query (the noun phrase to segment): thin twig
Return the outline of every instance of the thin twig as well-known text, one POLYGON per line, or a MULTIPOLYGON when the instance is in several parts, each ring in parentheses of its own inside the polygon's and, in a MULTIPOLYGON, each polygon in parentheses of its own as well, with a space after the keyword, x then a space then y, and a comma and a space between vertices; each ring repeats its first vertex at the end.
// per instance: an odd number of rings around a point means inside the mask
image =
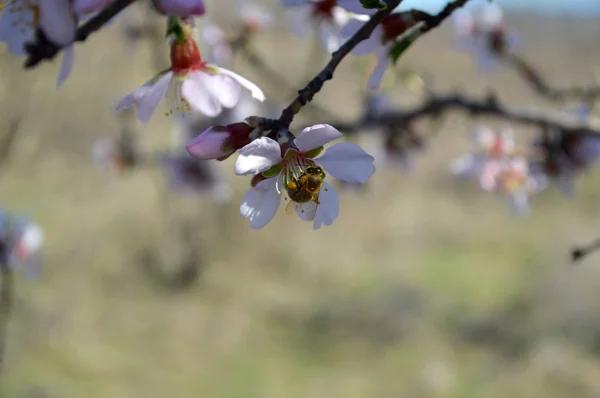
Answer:
POLYGON ((493 95, 482 98, 473 98, 461 93, 455 93, 447 95, 440 95, 427 98, 423 103, 408 109, 401 109, 384 112, 377 117, 363 118, 357 121, 349 123, 333 121, 327 123, 346 133, 351 133, 365 128, 389 125, 406 125, 418 119, 430 116, 436 116, 453 109, 463 110, 470 115, 483 115, 500 117, 506 120, 543 127, 555 128, 564 132, 571 132, 600 137, 600 120, 590 118, 586 120, 569 114, 554 111, 549 112, 534 108, 524 108, 512 106, 503 102, 493 95))
MULTIPOLYGON (((105 25, 114 17, 126 8, 133 4, 137 0, 115 0, 93 17, 76 29, 74 42, 78 42, 85 41, 89 35, 99 30, 105 25)), ((28 54, 28 57, 24 65, 25 68, 32 68, 39 64, 42 60, 51 60, 64 48, 48 40, 44 32, 38 27, 36 34, 35 41, 26 44, 25 49, 28 54)))
POLYGON ((8 259, 4 245, 0 242, 0 379, 4 371, 8 330, 8 322, 12 311, 13 297, 13 276, 12 271, 8 263, 8 259))
POLYGON ((596 101, 600 96, 600 86, 579 86, 561 88, 553 87, 544 79, 540 73, 523 58, 514 54, 507 54, 504 58, 508 60, 525 82, 527 82, 537 94, 552 101, 559 102, 571 99, 578 99, 587 102, 596 101))
MULTIPOLYGON (((386 0, 387 8, 376 13, 351 37, 336 51, 332 55, 330 60, 323 70, 316 76, 302 89, 298 91, 298 95, 292 103, 282 111, 280 118, 277 121, 281 127, 289 127, 294 117, 322 88, 326 81, 331 80, 336 69, 343 59, 362 41, 368 39, 377 26, 400 4, 402 0, 386 0)), ((420 28, 421 34, 429 31, 435 28, 458 8, 462 7, 468 0, 455 0, 447 5, 440 13, 435 15, 419 12, 419 22, 423 22, 420 28)), ((404 34, 411 34, 410 29, 404 34)), ((404 38, 402 36, 397 39, 400 41, 404 38)))
POLYGON ((592 254, 600 249, 600 239, 598 239, 588 244, 576 247, 571 251, 571 262, 575 263, 582 260, 589 255, 592 254))

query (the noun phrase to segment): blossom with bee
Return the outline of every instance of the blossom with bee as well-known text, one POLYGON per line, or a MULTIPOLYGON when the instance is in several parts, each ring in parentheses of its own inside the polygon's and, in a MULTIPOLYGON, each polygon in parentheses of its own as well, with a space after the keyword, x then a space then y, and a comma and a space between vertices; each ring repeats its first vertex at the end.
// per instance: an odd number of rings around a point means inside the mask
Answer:
POLYGON ((282 4, 288 8, 286 12, 292 32, 299 36, 306 36, 310 31, 311 26, 318 29, 320 42, 322 46, 326 51, 331 52, 336 51, 345 39, 341 34, 341 29, 347 22, 351 16, 348 12, 366 14, 374 11, 363 8, 359 0, 281 0, 282 4))
POLYGON ((33 277, 38 273, 41 262, 41 251, 44 241, 44 234, 42 229, 39 225, 30 222, 24 217, 12 214, 0 208, 0 262, 4 262, 11 269, 22 269, 28 274, 33 277))
POLYGON ((147 123, 163 98, 167 97, 169 109, 167 116, 175 114, 184 118, 190 115, 193 109, 198 111, 209 117, 217 116, 225 108, 233 108, 238 102, 242 87, 248 89, 254 98, 262 102, 266 98, 258 86, 234 72, 203 61, 197 44, 193 37, 193 29, 191 20, 174 22, 177 33, 172 37, 170 54, 171 62, 171 67, 161 72, 146 83, 141 87, 122 99, 117 106, 117 112, 133 106, 137 109, 139 119, 143 124, 147 123))
POLYGON ((452 161, 450 167, 452 174, 458 177, 469 177, 479 175, 487 162, 502 159, 513 155, 516 149, 514 132, 511 128, 507 128, 497 131, 485 126, 480 126, 471 132, 470 137, 474 147, 473 151, 462 156, 452 161))
POLYGON ((341 133, 331 126, 322 124, 306 128, 292 141, 282 145, 270 138, 264 137, 255 140, 240 150, 234 168, 236 175, 254 174, 253 186, 244 196, 240 209, 241 216, 249 219, 251 228, 261 229, 271 221, 280 206, 282 195, 288 203, 288 208, 294 208, 301 219, 313 222, 313 228, 318 229, 323 225, 331 225, 339 214, 339 197, 333 186, 326 181, 327 174, 349 183, 366 183, 375 171, 374 158, 368 154, 357 144, 345 142, 332 145, 320 156, 324 145, 342 137, 341 133))
POLYGON ((458 37, 458 47, 473 54, 482 70, 491 70, 501 58, 505 56, 508 52, 519 44, 519 40, 517 36, 507 29, 502 9, 495 3, 484 5, 478 14, 464 8, 456 10, 453 15, 453 19, 455 31, 458 37))

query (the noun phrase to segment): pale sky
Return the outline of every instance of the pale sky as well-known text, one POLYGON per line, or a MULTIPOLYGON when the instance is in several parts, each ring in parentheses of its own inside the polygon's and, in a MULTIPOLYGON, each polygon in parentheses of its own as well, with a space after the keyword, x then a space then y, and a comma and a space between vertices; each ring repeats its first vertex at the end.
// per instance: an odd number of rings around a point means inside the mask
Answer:
MULTIPOLYGON (((545 14, 566 15, 585 15, 596 14, 600 19, 600 0, 494 0, 501 6, 507 10, 522 10, 530 12, 537 12, 545 14)), ((403 0, 400 10, 413 8, 420 9, 430 13, 437 12, 443 8, 448 2, 448 0, 403 0)), ((474 0, 469 2, 473 4, 481 4, 488 0, 474 0)))

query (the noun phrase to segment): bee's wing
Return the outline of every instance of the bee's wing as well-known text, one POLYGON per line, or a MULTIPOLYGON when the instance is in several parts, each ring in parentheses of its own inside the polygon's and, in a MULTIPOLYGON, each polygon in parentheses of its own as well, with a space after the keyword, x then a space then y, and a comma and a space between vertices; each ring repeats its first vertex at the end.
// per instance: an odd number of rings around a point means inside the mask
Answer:
POLYGON ((288 202, 285 209, 285 213, 288 214, 292 214, 298 209, 300 205, 297 203, 293 201, 288 197, 284 197, 284 201, 285 200, 288 202))

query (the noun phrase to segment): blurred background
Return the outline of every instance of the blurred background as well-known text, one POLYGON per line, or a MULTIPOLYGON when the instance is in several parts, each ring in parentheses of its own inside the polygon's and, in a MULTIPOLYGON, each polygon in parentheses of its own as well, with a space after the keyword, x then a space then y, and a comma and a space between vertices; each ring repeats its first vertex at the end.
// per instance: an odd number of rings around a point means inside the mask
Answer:
MULTIPOLYGON (((120 21, 76 46, 74 73, 58 92, 54 86, 59 62, 45 63, 34 70, 21 70, 22 59, 1 53, 0 141, 5 149, 0 166, 0 206, 29 216, 45 229, 44 266, 37 278, 15 275, 14 303, 6 337, 7 348, 0 396, 25 398, 164 397, 487 397, 600 397, 600 253, 573 265, 568 254, 573 247, 599 237, 600 174, 594 169, 577 181, 576 196, 567 199, 553 188, 534 198, 531 216, 514 218, 501 198, 482 193, 476 184, 456 181, 449 172, 449 162, 471 149, 467 133, 476 125, 513 126, 520 142, 529 143, 536 130, 499 119, 470 118, 463 111, 450 112, 436 126, 425 119, 415 127, 421 132, 435 132, 408 172, 377 156, 377 172, 363 190, 342 190, 340 216, 333 225, 313 232, 312 225, 280 210, 272 223, 256 232, 239 215, 239 204, 251 180, 233 175, 235 156, 214 165, 231 187, 231 200, 216 203, 212 195, 183 195, 168 188, 163 168, 153 163, 111 177, 99 171, 92 154, 96 140, 118 136, 123 129, 132 130, 146 154, 171 148, 175 125, 159 111, 144 128, 129 114, 115 116, 116 101, 168 66, 166 47, 157 48, 154 40, 126 41, 120 21)), ((509 67, 483 72, 468 54, 458 51, 450 21, 419 40, 385 76, 382 89, 398 108, 420 102, 421 96, 401 85, 398 73, 409 69, 421 74, 436 93, 459 91, 481 97, 492 91, 511 105, 563 109, 536 95, 509 67)), ((557 86, 596 84, 600 76, 600 17, 535 13, 560 2, 539 0, 527 13, 505 7, 507 24, 520 35, 520 52, 557 86)), ((273 27, 252 37, 250 48, 263 62, 286 78, 289 90, 243 57, 236 56, 228 67, 261 85, 270 101, 253 112, 265 116, 277 115, 300 87, 326 63, 327 55, 316 50, 312 40, 291 34, 278 3, 259 2, 276 17, 273 27)), ((373 56, 347 58, 314 102, 343 121, 352 121, 363 112, 364 91, 373 56)), ((211 1, 207 18, 233 30, 234 1, 211 1)), ((376 156, 382 149, 376 130, 353 137, 376 156)), ((307 108, 293 123, 296 129, 325 121, 307 108)), ((162 30, 164 21, 139 6, 141 21, 162 30)), ((582 8, 596 2, 580 1, 582 8)))

